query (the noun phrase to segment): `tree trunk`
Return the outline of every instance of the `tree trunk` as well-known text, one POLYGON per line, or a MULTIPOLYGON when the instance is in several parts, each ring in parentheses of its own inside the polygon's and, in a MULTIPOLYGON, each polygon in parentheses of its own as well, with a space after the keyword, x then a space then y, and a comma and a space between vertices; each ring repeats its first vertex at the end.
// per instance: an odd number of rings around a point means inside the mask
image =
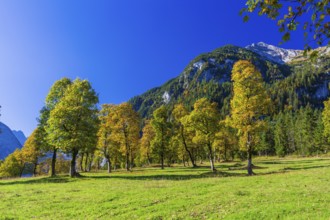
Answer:
POLYGON ((252 168, 252 152, 250 148, 248 150, 248 163, 247 167, 248 175, 250 176, 254 174, 252 168))
POLYGON ((20 176, 18 177, 22 177, 24 169, 25 169, 25 164, 27 163, 24 163, 22 169, 20 171, 20 176))
POLYGON ((227 147, 225 142, 224 147, 224 161, 227 161, 227 147))
POLYGON ((161 169, 164 169, 164 156, 165 155, 161 154, 161 169))
POLYGON ((78 152, 77 150, 73 150, 72 153, 72 158, 70 166, 70 177, 76 177, 78 176, 78 172, 76 170, 76 159, 78 152))
POLYGON ((185 149, 188 154, 189 157, 192 164, 193 168, 197 167, 197 166, 194 159, 192 154, 189 149, 186 143, 186 141, 184 135, 184 128, 185 127, 181 126, 181 135, 185 149))
POLYGON ((133 155, 132 148, 130 148, 130 170, 134 169, 133 168, 134 163, 134 159, 133 155))
POLYGON ((81 156, 80 165, 80 169, 82 173, 83 171, 83 165, 84 153, 82 153, 81 156))
POLYGON ((111 161, 109 156, 107 159, 108 171, 108 173, 111 173, 111 161))
POLYGON ((51 175, 52 177, 56 176, 56 168, 55 170, 56 162, 57 152, 57 148, 53 148, 53 154, 51 164, 51 168, 52 166, 51 171, 51 175))
POLYGON ((100 168, 100 159, 97 159, 97 170, 101 169, 100 168))
POLYGON ((94 159, 94 154, 92 154, 88 165, 88 171, 90 172, 92 169, 92 163, 94 159))
POLYGON ((127 151, 126 156, 126 170, 129 171, 130 170, 129 159, 129 154, 127 151))
POLYGON ((33 176, 35 177, 36 176, 36 172, 38 163, 36 161, 34 164, 33 176))
POLYGON ((208 142, 209 157, 210 161, 211 169, 212 172, 216 172, 216 169, 214 165, 214 159, 213 161, 214 158, 211 144, 209 143, 208 142))
POLYGON ((86 152, 86 156, 85 163, 84 172, 87 172, 88 162, 88 158, 89 154, 87 153, 86 152))
POLYGON ((250 134, 248 134, 247 147, 248 151, 247 152, 248 161, 247 168, 248 175, 250 176, 254 174, 252 168, 252 153, 251 138, 250 134))

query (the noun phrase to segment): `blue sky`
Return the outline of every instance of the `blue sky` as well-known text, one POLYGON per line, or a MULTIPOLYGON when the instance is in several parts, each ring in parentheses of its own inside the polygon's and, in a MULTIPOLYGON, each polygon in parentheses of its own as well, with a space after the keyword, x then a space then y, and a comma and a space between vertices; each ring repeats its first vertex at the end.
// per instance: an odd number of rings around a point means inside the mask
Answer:
MULTIPOLYGON (((1 120, 13 129, 22 130, 28 136, 37 125, 36 119, 52 84, 57 80, 63 77, 88 79, 99 95, 100 103, 120 103, 151 88, 158 86, 170 79, 177 76, 193 58, 201 53, 210 51, 227 44, 242 46, 261 41, 271 44, 278 45, 281 38, 275 22, 259 16, 252 16, 248 23, 242 23, 242 17, 238 16, 239 11, 244 5, 245 0, 206 0, 202 1, 192 0, 122 0, 74 1, 58 0, 54 1, 34 0, 25 1, 3 0, 0 4, 0 90, 1 120)), ((298 32, 292 36, 292 40, 281 46, 285 48, 302 49, 304 43, 302 35, 298 32)))

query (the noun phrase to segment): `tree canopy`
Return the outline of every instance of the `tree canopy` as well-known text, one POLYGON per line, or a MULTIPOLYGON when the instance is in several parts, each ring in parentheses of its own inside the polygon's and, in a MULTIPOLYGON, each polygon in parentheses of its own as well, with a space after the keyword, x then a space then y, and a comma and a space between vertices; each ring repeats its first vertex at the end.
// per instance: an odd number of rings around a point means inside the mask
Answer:
POLYGON ((84 80, 76 79, 68 88, 65 92, 64 96, 50 113, 50 115, 46 129, 49 135, 48 136, 49 140, 65 152, 70 153, 72 156, 70 176, 77 176, 76 167, 76 156, 81 149, 92 147, 96 146, 96 133, 98 129, 98 119, 97 114, 98 110, 96 105, 98 102, 98 97, 88 81, 84 80))
POLYGON ((265 15, 269 18, 277 21, 277 25, 279 26, 279 31, 283 33, 282 42, 290 41, 291 32, 300 27, 304 30, 304 35, 306 39, 305 49, 309 51, 311 40, 313 40, 319 45, 326 44, 330 45, 330 21, 329 23, 330 7, 329 0, 297 0, 293 1, 289 0, 248 0, 246 3, 246 7, 242 9, 241 14, 245 14, 244 19, 246 22, 249 18, 248 12, 256 12, 260 15, 265 15), (310 38, 310 32, 312 35, 310 38))

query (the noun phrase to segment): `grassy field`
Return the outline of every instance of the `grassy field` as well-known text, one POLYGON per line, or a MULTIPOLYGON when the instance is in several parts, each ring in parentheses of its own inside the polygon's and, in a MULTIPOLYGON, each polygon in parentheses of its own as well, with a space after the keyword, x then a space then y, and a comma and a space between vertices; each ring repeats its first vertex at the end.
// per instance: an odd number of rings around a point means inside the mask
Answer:
POLYGON ((203 166, 196 169, 181 167, 166 168, 164 171, 157 168, 135 169, 133 172, 117 171, 111 174, 101 173, 82 173, 84 177, 71 179, 66 176, 62 176, 54 178, 44 177, 7 180, 0 180, 0 219, 300 219, 330 219, 330 158, 307 158, 295 159, 259 158, 254 161, 256 175, 251 177, 245 175, 246 171, 239 169, 245 164, 240 162, 217 164, 218 173, 214 174, 210 173, 208 167, 203 166))

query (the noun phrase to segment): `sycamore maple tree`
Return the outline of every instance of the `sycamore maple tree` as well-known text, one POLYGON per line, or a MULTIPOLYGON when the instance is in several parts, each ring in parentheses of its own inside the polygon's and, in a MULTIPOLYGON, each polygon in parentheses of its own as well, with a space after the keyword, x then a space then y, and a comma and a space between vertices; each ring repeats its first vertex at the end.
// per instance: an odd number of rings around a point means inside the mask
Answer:
POLYGON ((46 129, 47 126, 50 113, 56 106, 64 96, 65 92, 67 89, 72 83, 71 79, 66 78, 62 78, 54 83, 51 88, 47 96, 45 101, 45 105, 40 112, 39 122, 38 127, 38 132, 36 136, 37 139, 44 151, 51 151, 52 153, 51 170, 51 176, 55 176, 56 174, 56 167, 55 169, 56 164, 57 152, 59 147, 47 138, 49 133, 46 129))
POLYGON ((125 102, 119 105, 114 109, 114 113, 111 118, 108 119, 108 123, 114 128, 113 140, 118 142, 120 146, 120 152, 124 155, 125 159, 125 166, 128 171, 132 169, 134 164, 134 160, 136 156, 137 152, 139 148, 139 144, 140 118, 137 112, 135 112, 131 104, 125 102))
POLYGON ((210 161, 211 170, 214 172, 216 171, 214 164, 214 154, 213 145, 216 139, 216 134, 218 130, 219 114, 216 102, 211 102, 205 98, 201 98, 195 102, 193 111, 189 115, 184 124, 191 130, 195 130, 195 134, 192 140, 195 143, 206 147, 208 153, 208 157, 210 161))
POLYGON ((142 161, 146 160, 149 165, 152 163, 152 155, 151 157, 152 151, 152 147, 151 143, 155 136, 155 133, 153 128, 149 120, 148 120, 145 122, 145 126, 143 127, 142 134, 143 134, 140 141, 140 156, 142 161))
POLYGON ((33 174, 36 175, 36 170, 38 163, 38 158, 43 155, 43 153, 42 149, 43 143, 41 142, 39 137, 41 133, 40 132, 40 128, 36 128, 31 135, 27 138, 21 151, 23 157, 25 162, 31 163, 34 165, 33 174))
POLYGON ((258 133, 262 131, 266 128, 266 124, 262 118, 269 113, 270 109, 271 100, 265 89, 263 79, 261 74, 253 64, 248 61, 242 61, 242 60, 235 63, 232 71, 233 91, 233 96, 230 103, 231 109, 230 123, 232 127, 237 129, 238 131, 239 140, 241 149, 247 152, 248 161, 247 170, 249 175, 253 175, 252 164, 252 154, 255 146, 258 141, 258 133))
POLYGON ((192 139, 195 134, 194 130, 190 129, 188 129, 185 125, 185 121, 189 115, 189 112, 183 104, 176 104, 172 113, 174 118, 175 137, 178 141, 180 146, 183 146, 184 149, 187 154, 191 162, 193 167, 197 167, 197 166, 194 153, 196 146, 192 141, 192 139))
POLYGON ((169 145, 172 134, 172 125, 170 121, 169 122, 169 117, 167 108, 163 105, 157 109, 153 112, 153 119, 151 120, 151 124, 154 130, 155 134, 154 138, 152 142, 152 151, 158 155, 160 160, 161 165, 161 169, 164 169, 164 163, 165 157, 169 150, 169 145))
POLYGON ((66 153, 70 153, 72 157, 70 167, 70 176, 73 177, 78 175, 76 168, 76 159, 80 150, 96 146, 97 139, 98 121, 97 113, 98 113, 97 105, 98 101, 98 97, 88 81, 84 80, 76 79, 67 89, 55 108, 50 111, 50 115, 47 124, 46 129, 48 134, 48 138, 50 142, 57 146, 66 153))
POLYGON ((111 165, 112 167, 111 158, 115 157, 119 150, 120 143, 117 142, 114 137, 114 133, 115 133, 113 120, 112 120, 115 113, 116 106, 111 104, 103 104, 100 112, 99 115, 100 124, 99 129, 97 134, 98 138, 97 149, 101 152, 103 157, 107 160, 108 169, 108 173, 112 172, 111 171, 111 165))

